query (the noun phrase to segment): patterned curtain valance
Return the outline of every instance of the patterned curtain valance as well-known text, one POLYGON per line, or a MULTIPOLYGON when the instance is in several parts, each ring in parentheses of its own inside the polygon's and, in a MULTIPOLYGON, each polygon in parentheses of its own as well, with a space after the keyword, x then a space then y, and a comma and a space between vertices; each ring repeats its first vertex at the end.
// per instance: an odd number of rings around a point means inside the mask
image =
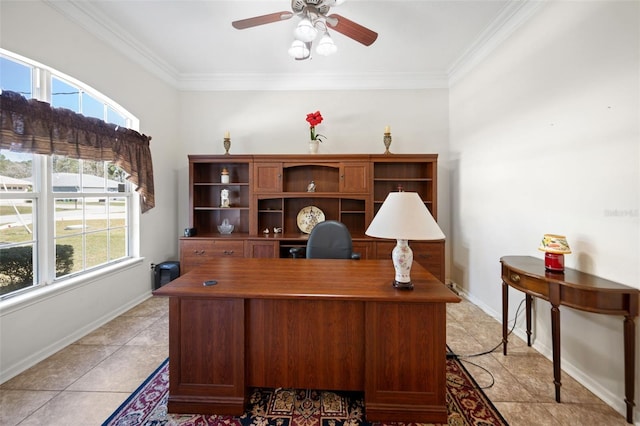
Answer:
POLYGON ((151 137, 139 133, 133 130, 125 128, 61 108, 54 108, 48 103, 32 99, 27 99, 16 92, 4 91, 0 95, 0 148, 16 151, 48 155, 55 154, 80 159, 99 161, 112 161, 120 167, 130 176, 126 178, 133 183, 141 196, 141 209, 143 213, 155 206, 152 162, 149 143, 151 137))

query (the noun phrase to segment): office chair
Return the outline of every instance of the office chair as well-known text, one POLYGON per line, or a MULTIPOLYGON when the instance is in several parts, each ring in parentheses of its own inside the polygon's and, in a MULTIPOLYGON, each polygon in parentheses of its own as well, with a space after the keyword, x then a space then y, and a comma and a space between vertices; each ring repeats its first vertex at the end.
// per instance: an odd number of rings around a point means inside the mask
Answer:
MULTIPOLYGON (((352 252, 352 238, 348 229, 343 223, 333 220, 327 220, 319 223, 315 225, 309 236, 306 247, 306 258, 339 259, 360 259, 360 254, 352 252)), ((303 248, 292 248, 290 251, 293 257, 299 257, 303 248)))

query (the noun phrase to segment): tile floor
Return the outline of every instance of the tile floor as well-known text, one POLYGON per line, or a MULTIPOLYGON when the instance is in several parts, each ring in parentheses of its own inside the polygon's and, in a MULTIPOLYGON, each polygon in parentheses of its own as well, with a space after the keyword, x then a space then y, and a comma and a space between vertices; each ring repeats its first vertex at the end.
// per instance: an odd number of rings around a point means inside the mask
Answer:
MULTIPOLYGON (((168 355, 168 304, 166 299, 151 298, 95 331, 0 386, 0 426, 16 425, 79 426, 100 425, 168 355)), ((491 372, 496 382, 485 391, 511 426, 527 425, 627 425, 624 418, 568 376, 563 375, 562 404, 555 404, 551 362, 514 336, 510 338, 509 355, 505 358, 500 350, 491 354, 468 359, 491 372)), ((501 325, 467 300, 461 303, 448 306, 448 330, 447 341, 455 353, 466 354, 482 352, 498 344, 501 339, 501 325)), ((490 375, 474 365, 464 363, 480 385, 485 386, 491 383, 490 375)))

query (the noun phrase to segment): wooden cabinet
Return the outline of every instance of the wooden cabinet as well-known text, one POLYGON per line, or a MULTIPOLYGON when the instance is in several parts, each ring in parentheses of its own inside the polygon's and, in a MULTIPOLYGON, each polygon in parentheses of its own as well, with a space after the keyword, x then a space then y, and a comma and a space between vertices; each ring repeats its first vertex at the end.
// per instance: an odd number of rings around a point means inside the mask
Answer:
POLYGON ((222 257, 245 257, 245 243, 243 239, 211 238, 191 238, 182 238, 180 242, 180 252, 181 272, 185 273, 197 266, 207 262, 210 259, 222 257))
POLYGON ((340 192, 347 193, 365 193, 369 191, 370 184, 369 181, 369 163, 352 162, 354 163, 342 163, 340 166, 340 192))
MULTIPOLYGON (((366 236, 365 231, 389 192, 402 190, 417 192, 437 221, 437 154, 396 154, 386 155, 347 154, 341 155, 189 155, 190 227, 196 228, 197 238, 181 238, 181 268, 184 273, 218 250, 211 246, 204 251, 208 254, 197 254, 203 242, 235 241, 244 243, 244 248, 235 247, 232 254, 248 257, 288 257, 290 248, 305 246, 308 235, 300 231, 297 222, 298 213, 307 206, 314 206, 323 212, 325 219, 342 221, 348 227, 354 239, 354 251, 361 253, 362 258, 389 258, 395 242, 377 240, 366 236), (226 218, 235 228, 231 235, 221 235, 217 228, 226 218), (222 207, 221 190, 228 190, 230 207, 222 207), (229 172, 231 182, 222 184, 221 175, 223 168, 229 172)), ((426 267, 440 280, 444 281, 444 242, 412 242, 409 243, 414 252, 414 259, 426 267)))
POLYGON ((282 192, 282 163, 260 162, 256 162, 254 165, 254 172, 253 193, 267 193, 282 192))

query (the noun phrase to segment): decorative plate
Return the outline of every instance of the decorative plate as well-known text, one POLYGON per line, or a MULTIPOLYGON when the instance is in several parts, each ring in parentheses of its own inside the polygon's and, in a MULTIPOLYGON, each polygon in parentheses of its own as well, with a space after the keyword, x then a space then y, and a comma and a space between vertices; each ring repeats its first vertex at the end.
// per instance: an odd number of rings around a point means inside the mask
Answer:
POLYGON ((300 210, 297 216, 297 224, 300 230, 304 233, 310 233, 317 223, 325 221, 325 216, 322 210, 315 206, 306 206, 300 210))

